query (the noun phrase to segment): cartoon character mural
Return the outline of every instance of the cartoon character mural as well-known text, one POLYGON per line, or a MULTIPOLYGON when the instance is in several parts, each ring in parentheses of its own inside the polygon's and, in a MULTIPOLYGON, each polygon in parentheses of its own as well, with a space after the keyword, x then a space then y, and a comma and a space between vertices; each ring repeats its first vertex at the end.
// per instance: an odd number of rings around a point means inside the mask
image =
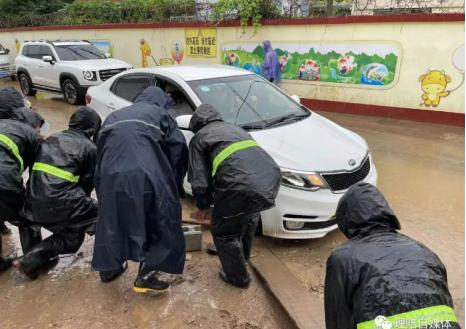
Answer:
POLYGON ((451 91, 446 91, 448 83, 452 81, 451 77, 444 72, 446 71, 432 70, 428 70, 426 74, 424 74, 419 77, 419 81, 421 82, 421 87, 424 92, 421 97, 425 106, 431 106, 436 107, 440 104, 441 98, 449 95, 451 91))
POLYGON ((283 72, 286 70, 288 62, 290 59, 290 57, 288 53, 283 54, 285 55, 279 56, 279 61, 280 71, 283 72))
POLYGON ((318 62, 311 59, 307 59, 304 63, 301 64, 298 70, 298 75, 299 79, 303 80, 314 81, 320 81, 319 67, 319 63, 318 62))
POLYGON ((362 84, 373 85, 384 85, 383 81, 389 73, 388 69, 384 64, 378 63, 370 63, 365 66, 360 81, 362 84))
POLYGON ((225 58, 225 64, 226 64, 230 66, 240 67, 240 57, 234 52, 227 52, 225 58))
POLYGON ((182 44, 180 41, 176 41, 172 43, 171 54, 172 58, 176 63, 181 64, 182 61, 184 57, 184 49, 182 44))
POLYGON ((338 59, 338 67, 340 74, 345 75, 345 74, 349 74, 357 65, 355 62, 354 56, 348 55, 344 55, 346 56, 343 56, 338 59))
POLYGON ((18 56, 19 55, 20 47, 21 49, 21 44, 19 40, 17 39, 15 39, 15 45, 18 56))
POLYGON ((260 66, 249 63, 248 63, 244 65, 243 68, 244 69, 259 75, 261 74, 261 68, 260 66))
POLYGON ((141 61, 141 66, 144 68, 149 67, 149 65, 148 58, 151 57, 151 48, 145 39, 141 38, 143 39, 140 39, 140 43, 141 61))

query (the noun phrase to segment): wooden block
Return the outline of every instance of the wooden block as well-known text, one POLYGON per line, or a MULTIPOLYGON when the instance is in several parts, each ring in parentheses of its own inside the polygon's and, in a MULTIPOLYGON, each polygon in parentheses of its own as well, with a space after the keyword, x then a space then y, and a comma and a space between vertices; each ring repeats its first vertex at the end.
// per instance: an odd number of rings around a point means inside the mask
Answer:
POLYGON ((267 247, 267 246, 258 240, 254 249, 255 257, 250 260, 252 266, 268 287, 288 314, 291 319, 299 329, 321 329, 325 328, 325 317, 323 299, 312 295, 304 285, 288 269, 267 247))

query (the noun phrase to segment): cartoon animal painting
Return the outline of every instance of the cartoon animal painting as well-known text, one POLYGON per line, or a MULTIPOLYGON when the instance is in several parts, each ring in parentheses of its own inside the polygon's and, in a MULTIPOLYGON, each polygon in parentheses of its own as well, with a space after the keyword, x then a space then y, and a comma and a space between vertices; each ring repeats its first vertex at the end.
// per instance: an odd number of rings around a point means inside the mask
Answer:
POLYGON ((432 70, 428 70, 426 74, 424 74, 419 77, 419 81, 421 82, 421 87, 424 92, 421 97, 425 106, 430 106, 437 107, 439 104, 442 97, 448 96, 450 92, 446 90, 448 83, 452 81, 451 77, 444 72, 446 71, 432 70))
POLYGON ((226 54, 225 59, 225 63, 228 65, 238 67, 240 66, 240 57, 234 52, 230 52, 226 54))

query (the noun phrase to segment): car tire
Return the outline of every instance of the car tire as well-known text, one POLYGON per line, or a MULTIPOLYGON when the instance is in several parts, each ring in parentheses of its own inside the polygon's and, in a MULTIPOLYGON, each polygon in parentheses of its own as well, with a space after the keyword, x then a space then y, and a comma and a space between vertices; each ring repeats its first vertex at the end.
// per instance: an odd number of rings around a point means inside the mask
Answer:
POLYGON ((31 80, 28 74, 26 73, 20 73, 18 76, 18 78, 21 90, 25 96, 35 96, 37 91, 33 89, 33 85, 31 80))
POLYGON ((80 92, 79 89, 78 85, 71 79, 67 79, 63 81, 62 86, 61 84, 62 89, 61 89, 66 102, 67 102, 72 105, 79 105, 84 104, 85 96, 85 95, 80 92))

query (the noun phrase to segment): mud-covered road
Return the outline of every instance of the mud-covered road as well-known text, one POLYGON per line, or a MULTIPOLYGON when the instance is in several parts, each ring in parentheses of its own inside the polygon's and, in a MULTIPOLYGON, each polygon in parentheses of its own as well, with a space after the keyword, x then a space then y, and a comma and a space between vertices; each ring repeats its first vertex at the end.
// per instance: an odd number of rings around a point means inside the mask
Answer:
MULTIPOLYGON (((98 275, 90 270, 93 239, 88 237, 77 255, 61 257, 59 265, 48 274, 33 282, 26 281, 20 276, 10 271, 0 274, 0 328, 178 328, 293 328, 280 306, 256 278, 248 291, 228 287, 217 278, 218 260, 201 252, 189 253, 184 278, 174 283, 169 294, 155 298, 136 296, 131 289, 136 273, 136 264, 131 264, 130 269, 121 279, 109 284, 100 283, 98 275)), ((326 117, 362 135, 369 144, 379 175, 379 186, 400 219, 402 232, 422 242, 438 254, 447 267, 450 287, 461 324, 464 325, 464 132, 462 128, 379 118, 323 113, 326 117)), ((272 250, 311 293, 323 297, 323 286, 326 260, 331 250, 346 240, 340 232, 336 231, 320 240, 295 241, 269 240, 272 250)), ((47 96, 29 99, 50 124, 52 133, 65 128, 73 109, 61 99, 47 96)), ((15 234, 4 238, 4 252, 20 252, 20 247, 15 234)), ((184 202, 184 217, 194 209, 189 199, 184 202)), ((205 231, 205 241, 211 239, 205 231)), ((7 85, 0 82, 0 88, 7 85)))

